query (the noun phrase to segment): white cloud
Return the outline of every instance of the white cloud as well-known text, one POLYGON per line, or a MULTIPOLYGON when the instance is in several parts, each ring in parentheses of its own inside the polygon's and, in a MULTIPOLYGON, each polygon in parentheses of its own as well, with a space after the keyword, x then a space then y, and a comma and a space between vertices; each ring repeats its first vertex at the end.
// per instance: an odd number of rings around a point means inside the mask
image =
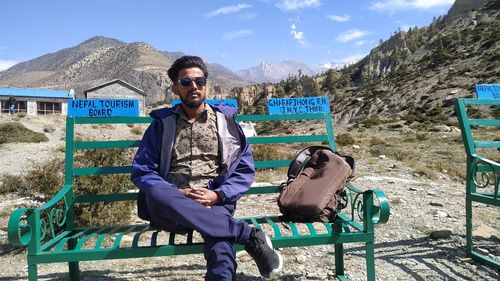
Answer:
POLYGON ((336 40, 343 42, 347 42, 360 38, 369 34, 371 34, 369 32, 356 29, 353 29, 346 31, 339 34, 336 38, 336 40))
POLYGON ((205 15, 208 18, 216 16, 221 15, 232 13, 235 13, 239 11, 244 9, 251 8, 252 6, 248 4, 237 4, 239 5, 234 5, 222 7, 216 10, 210 12, 205 15))
POLYGON ((229 32, 222 35, 222 39, 225 41, 228 41, 233 40, 237 38, 248 36, 252 34, 253 34, 253 30, 249 29, 243 29, 245 30, 240 30, 232 32, 229 32))
POLYGON ((454 3, 455 0, 387 0, 375 2, 371 4, 371 9, 378 10, 388 11, 392 11, 406 9, 419 9, 423 10, 430 9, 436 7, 449 6, 454 3))
POLYGON ((5 70, 18 63, 17 61, 7 60, 0 60, 0 71, 1 71, 5 70))
POLYGON ((276 4, 276 6, 280 9, 285 11, 289 11, 301 9, 313 7, 317 7, 321 5, 321 1, 319 0, 283 0, 276 4))
POLYGON ((350 16, 346 14, 342 15, 327 15, 327 18, 334 21, 341 22, 345 22, 350 20, 350 16))
POLYGON ((304 32, 300 31, 297 31, 296 23, 294 23, 291 25, 291 29, 290 34, 292 34, 293 37, 301 46, 305 46, 306 44, 305 38, 304 36, 304 32))

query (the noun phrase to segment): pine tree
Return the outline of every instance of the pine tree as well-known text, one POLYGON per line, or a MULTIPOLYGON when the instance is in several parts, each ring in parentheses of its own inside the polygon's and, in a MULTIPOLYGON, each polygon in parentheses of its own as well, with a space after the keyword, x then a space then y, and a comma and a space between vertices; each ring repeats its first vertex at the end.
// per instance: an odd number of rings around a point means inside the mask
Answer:
POLYGON ((335 72, 333 69, 329 69, 326 73, 325 78, 322 84, 321 89, 325 92, 329 92, 333 91, 334 87, 335 80, 334 78, 335 72))

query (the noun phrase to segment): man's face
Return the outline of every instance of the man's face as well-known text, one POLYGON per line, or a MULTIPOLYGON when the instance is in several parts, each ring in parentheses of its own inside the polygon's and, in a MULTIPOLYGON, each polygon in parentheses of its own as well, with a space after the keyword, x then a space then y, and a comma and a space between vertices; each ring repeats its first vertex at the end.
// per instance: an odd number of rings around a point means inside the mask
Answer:
POLYGON ((183 104, 184 104, 190 108, 195 108, 202 104, 206 97, 207 85, 202 86, 198 85, 194 80, 195 78, 200 77, 204 77, 204 73, 200 68, 196 67, 192 67, 181 70, 178 75, 177 80, 187 77, 191 78, 193 80, 186 86, 181 85, 181 83, 175 83, 172 88, 173 92, 178 95, 183 104))

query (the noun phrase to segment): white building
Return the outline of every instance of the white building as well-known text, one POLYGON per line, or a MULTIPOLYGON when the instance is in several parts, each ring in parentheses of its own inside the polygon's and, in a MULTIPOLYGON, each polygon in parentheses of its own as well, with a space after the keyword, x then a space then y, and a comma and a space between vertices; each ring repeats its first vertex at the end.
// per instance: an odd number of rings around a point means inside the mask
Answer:
POLYGON ((8 101, 11 95, 15 98, 16 102, 16 108, 15 106, 16 113, 24 113, 28 115, 45 115, 54 114, 67 115, 68 100, 72 98, 69 94, 71 92, 67 90, 33 89, 21 88, 0 88, 0 102, 1 114, 9 114, 8 105, 8 101))

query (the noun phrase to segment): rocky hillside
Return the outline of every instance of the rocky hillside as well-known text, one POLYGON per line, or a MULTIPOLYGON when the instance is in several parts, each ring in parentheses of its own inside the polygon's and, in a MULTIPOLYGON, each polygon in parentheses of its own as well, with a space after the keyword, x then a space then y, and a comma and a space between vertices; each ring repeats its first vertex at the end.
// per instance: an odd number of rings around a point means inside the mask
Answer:
MULTIPOLYGON (((136 42, 127 44, 118 40, 104 37, 94 37, 76 46, 69 48, 18 64, 5 71, 0 72, 0 87, 22 87, 64 89, 74 88, 80 96, 84 90, 114 79, 121 79, 145 91, 147 95, 147 103, 151 104, 163 101, 165 97, 165 92, 170 83, 167 74, 167 70, 174 60, 184 54, 180 52, 160 52, 146 43, 136 42)), ((248 84, 244 80, 220 65, 208 63, 210 79, 209 84, 215 97, 221 97, 228 93, 234 87, 248 84)))
POLYGON ((500 83, 500 25, 499 0, 480 1, 470 0, 457 0, 447 15, 434 19, 429 26, 421 28, 412 28, 407 31, 396 31, 392 37, 381 43, 359 62, 341 71, 331 70, 320 76, 291 78, 276 84, 264 84, 234 89, 232 94, 237 97, 245 110, 250 111, 264 110, 265 98, 280 96, 305 96, 328 95, 333 102, 332 108, 338 123, 360 123, 404 120, 409 125, 418 126, 431 123, 447 123, 449 118, 453 113, 453 98, 472 96, 474 91, 473 85, 477 83, 500 83))

